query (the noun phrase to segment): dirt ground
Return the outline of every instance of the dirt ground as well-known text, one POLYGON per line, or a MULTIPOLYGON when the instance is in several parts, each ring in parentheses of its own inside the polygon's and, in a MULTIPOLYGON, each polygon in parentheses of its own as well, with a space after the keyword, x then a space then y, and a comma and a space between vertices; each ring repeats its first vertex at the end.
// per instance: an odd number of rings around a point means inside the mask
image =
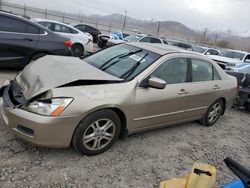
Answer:
MULTIPOLYGON (((56 187, 109 188, 124 188, 131 187, 142 188, 159 187, 159 182, 166 179, 183 176, 191 170, 192 164, 196 161, 203 162, 207 162, 216 166, 217 170, 217 186, 222 184, 235 178, 232 172, 229 171, 223 163, 223 159, 228 156, 239 161, 250 169, 250 114, 232 109, 227 111, 217 124, 211 127, 205 127, 195 122, 178 125, 139 134, 132 135, 125 139, 121 139, 110 149, 106 152, 96 156, 82 156, 76 153, 72 148, 62 149, 51 149, 38 147, 14 137, 7 129, 3 123, 2 119, 0 119, 0 188, 23 187, 56 187)), ((4 70, 0 70, 0 86, 3 84, 4 80, 13 78, 17 71, 4 70)))

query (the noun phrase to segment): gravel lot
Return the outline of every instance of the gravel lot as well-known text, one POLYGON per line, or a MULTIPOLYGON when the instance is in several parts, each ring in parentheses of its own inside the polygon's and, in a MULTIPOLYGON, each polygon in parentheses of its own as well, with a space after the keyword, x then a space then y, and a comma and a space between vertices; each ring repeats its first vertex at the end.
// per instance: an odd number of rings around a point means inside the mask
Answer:
MULTIPOLYGON (((191 170, 192 165, 195 161, 208 162, 216 166, 217 170, 217 186, 234 178, 235 178, 223 163, 223 159, 228 156, 238 160, 247 167, 250 168, 250 162, 249 158, 250 152, 250 117, 249 113, 239 111, 232 109, 227 111, 218 123, 212 127, 205 127, 195 122, 178 125, 139 134, 133 135, 126 139, 120 140, 110 149, 101 155, 89 157, 80 155, 74 152, 73 148, 61 149, 52 149, 37 147, 14 137, 7 129, 0 118, 0 187, 36 187, 78 187, 89 188, 102 187, 107 188, 111 187, 118 188, 134 187, 138 188, 155 187, 159 187, 159 182, 165 179, 177 177, 181 177, 191 170)), ((2 85, 5 79, 12 79, 15 75, 17 71, 9 70, 0 70, 0 85, 2 85)))

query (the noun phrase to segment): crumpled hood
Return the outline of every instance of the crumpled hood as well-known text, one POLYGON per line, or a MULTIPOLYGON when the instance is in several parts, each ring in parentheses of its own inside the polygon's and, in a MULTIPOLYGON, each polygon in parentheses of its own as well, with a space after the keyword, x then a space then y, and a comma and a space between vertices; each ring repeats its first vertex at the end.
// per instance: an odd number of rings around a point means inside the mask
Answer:
POLYGON ((44 92, 49 90, 75 81, 82 80, 94 80, 99 81, 97 80, 114 81, 122 81, 122 79, 116 77, 102 71, 76 57, 58 56, 47 55, 26 66, 22 72, 15 78, 20 87, 25 98, 28 100, 44 92))
POLYGON ((223 62, 228 63, 234 63, 232 64, 242 63, 242 61, 235 59, 225 57, 221 56, 213 55, 209 55, 207 56, 211 58, 211 59, 223 62))

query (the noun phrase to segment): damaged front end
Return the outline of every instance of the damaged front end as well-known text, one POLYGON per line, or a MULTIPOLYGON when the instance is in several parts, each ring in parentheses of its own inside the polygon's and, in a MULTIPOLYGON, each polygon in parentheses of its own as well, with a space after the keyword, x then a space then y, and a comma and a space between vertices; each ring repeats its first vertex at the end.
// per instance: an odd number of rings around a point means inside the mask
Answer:
POLYGON ((0 97, 2 97, 4 102, 5 106, 11 107, 15 107, 23 105, 28 103, 30 101, 26 99, 23 94, 22 91, 21 87, 19 85, 16 80, 12 80, 8 85, 3 86, 0 90, 0 97))

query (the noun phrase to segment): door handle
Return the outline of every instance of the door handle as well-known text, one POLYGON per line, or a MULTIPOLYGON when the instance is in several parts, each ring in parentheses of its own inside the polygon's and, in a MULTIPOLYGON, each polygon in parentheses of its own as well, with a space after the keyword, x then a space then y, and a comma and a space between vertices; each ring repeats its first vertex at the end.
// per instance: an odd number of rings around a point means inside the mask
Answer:
POLYGON ((179 95, 183 95, 188 93, 188 91, 184 89, 181 89, 178 93, 179 95))
POLYGON ((29 38, 23 38, 24 41, 33 41, 33 39, 29 38))
POLYGON ((219 89, 221 88, 217 85, 216 85, 212 88, 215 90, 219 89))

